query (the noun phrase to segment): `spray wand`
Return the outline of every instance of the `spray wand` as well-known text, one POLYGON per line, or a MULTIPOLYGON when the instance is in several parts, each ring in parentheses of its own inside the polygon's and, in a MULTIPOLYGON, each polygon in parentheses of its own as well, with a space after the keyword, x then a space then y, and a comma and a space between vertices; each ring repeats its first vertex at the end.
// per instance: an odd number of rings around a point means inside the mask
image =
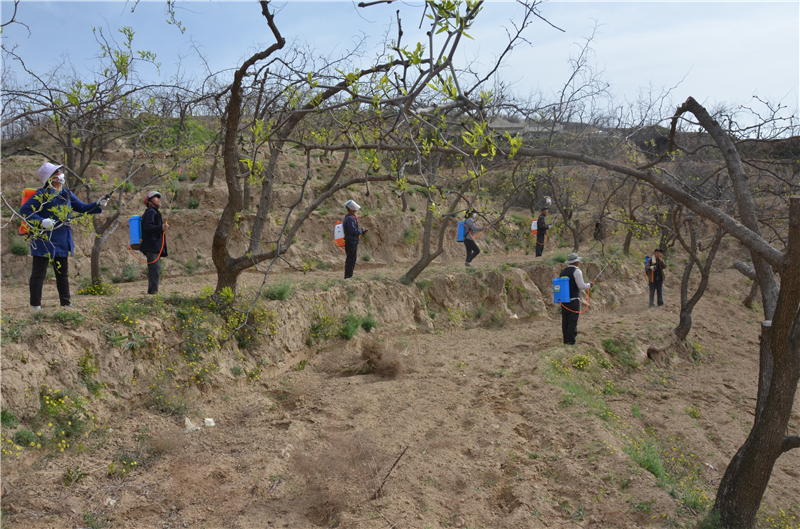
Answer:
POLYGON ((622 247, 620 247, 617 251, 612 257, 600 271, 592 282, 593 285, 604 271, 611 263, 620 251, 621 251, 622 247))

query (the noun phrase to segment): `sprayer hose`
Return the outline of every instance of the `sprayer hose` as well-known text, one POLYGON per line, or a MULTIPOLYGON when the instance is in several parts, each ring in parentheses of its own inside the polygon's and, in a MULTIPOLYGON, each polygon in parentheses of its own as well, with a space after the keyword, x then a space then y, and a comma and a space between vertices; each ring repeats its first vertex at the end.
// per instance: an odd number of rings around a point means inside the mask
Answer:
POLYGON ((138 261, 142 263, 147 265, 152 264, 156 262, 160 259, 165 243, 165 234, 166 233, 162 232, 162 244, 158 256, 155 260, 151 262, 143 261, 137 257, 131 250, 130 244, 128 244, 127 248, 130 254, 138 261))
MULTIPOLYGON (((584 313, 588 310, 589 306, 589 290, 587 290, 587 297, 586 308, 582 311, 574 311, 566 307, 563 303, 559 302, 562 308, 563 309, 573 313, 580 314, 584 313)), ((580 305, 580 299, 579 301, 578 299, 579 303, 580 305)))

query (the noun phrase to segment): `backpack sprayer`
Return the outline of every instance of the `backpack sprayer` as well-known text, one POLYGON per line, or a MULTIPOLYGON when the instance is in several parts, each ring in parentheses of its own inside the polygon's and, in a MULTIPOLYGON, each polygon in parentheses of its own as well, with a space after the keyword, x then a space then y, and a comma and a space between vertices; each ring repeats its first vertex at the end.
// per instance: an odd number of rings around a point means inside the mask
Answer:
MULTIPOLYGON (((579 314, 587 311, 589 307, 589 292, 587 289, 587 303, 586 308, 582 311, 574 311, 564 306, 563 303, 568 303, 571 301, 569 287, 569 277, 559 277, 554 279, 553 280, 553 295, 554 303, 561 305, 563 309, 579 314)), ((591 283, 593 287, 595 283, 603 272, 611 263, 622 249, 621 246, 600 271, 591 283)))
MULTIPOLYGON (((141 224, 141 216, 134 215, 129 218, 129 234, 130 238, 128 246, 129 253, 138 261, 148 265, 154 263, 160 259, 165 245, 165 232, 162 230, 162 241, 158 256, 154 261, 150 262, 139 259, 131 250, 138 250, 140 249, 143 236, 143 232, 141 224)), ((163 221, 166 225, 172 209, 172 204, 177 194, 177 190, 173 189, 171 195, 170 202, 167 211, 167 219, 163 221)), ((145 206, 149 203, 150 197, 145 197, 145 206)), ((178 168, 178 174, 181 174, 182 168, 178 168)))

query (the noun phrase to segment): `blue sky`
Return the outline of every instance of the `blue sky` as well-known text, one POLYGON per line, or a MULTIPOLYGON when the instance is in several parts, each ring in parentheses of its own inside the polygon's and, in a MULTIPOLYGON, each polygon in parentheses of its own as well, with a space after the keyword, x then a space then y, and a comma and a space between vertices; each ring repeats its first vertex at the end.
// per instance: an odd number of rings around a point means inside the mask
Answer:
MULTIPOLYGON (((522 96, 539 90, 547 94, 559 89, 568 75, 567 59, 598 23, 594 60, 619 100, 633 100, 641 90, 673 88, 673 99, 677 104, 690 95, 710 106, 720 102, 746 104, 755 95, 785 103, 796 113, 800 80, 800 2, 588 2, 556 1, 543 3, 539 12, 564 33, 536 21, 525 34, 530 43, 516 48, 501 73, 522 96)), ((206 56, 213 71, 236 67, 242 58, 273 41, 257 2, 178 1, 178 17, 187 30, 184 34, 167 24, 164 1, 141 1, 131 14, 131 1, 86 2, 22 0, 16 18, 28 26, 10 25, 1 34, 6 47, 14 46, 32 69, 43 72, 67 55, 79 69, 98 52, 91 28, 102 27, 109 36, 122 26, 131 26, 136 32, 134 47, 156 52, 165 76, 175 73, 179 61, 186 73, 202 72, 192 48, 195 44, 206 56)), ((358 9, 355 2, 315 2, 293 1, 273 4, 278 8, 277 23, 289 43, 302 42, 324 55, 344 52, 360 34, 366 37, 370 57, 378 54, 384 33, 396 34, 395 11, 401 9, 405 44, 422 36, 416 29, 420 22, 421 2, 399 2, 358 9)), ((489 1, 471 33, 475 40, 466 44, 459 60, 489 64, 501 48, 505 25, 521 11, 514 2, 489 1)), ((10 17, 12 2, 1 2, 3 23, 10 17)))

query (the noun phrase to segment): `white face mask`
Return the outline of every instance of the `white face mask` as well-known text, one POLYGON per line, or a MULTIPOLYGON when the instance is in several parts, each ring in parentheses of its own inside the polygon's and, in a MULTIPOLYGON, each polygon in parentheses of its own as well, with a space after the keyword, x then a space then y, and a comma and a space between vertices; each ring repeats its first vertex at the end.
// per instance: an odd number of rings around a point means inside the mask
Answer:
POLYGON ((472 216, 473 218, 477 218, 477 213, 473 213, 472 216))
POLYGON ((65 182, 65 175, 62 173, 58 173, 58 174, 52 177, 52 180, 63 185, 65 182))

